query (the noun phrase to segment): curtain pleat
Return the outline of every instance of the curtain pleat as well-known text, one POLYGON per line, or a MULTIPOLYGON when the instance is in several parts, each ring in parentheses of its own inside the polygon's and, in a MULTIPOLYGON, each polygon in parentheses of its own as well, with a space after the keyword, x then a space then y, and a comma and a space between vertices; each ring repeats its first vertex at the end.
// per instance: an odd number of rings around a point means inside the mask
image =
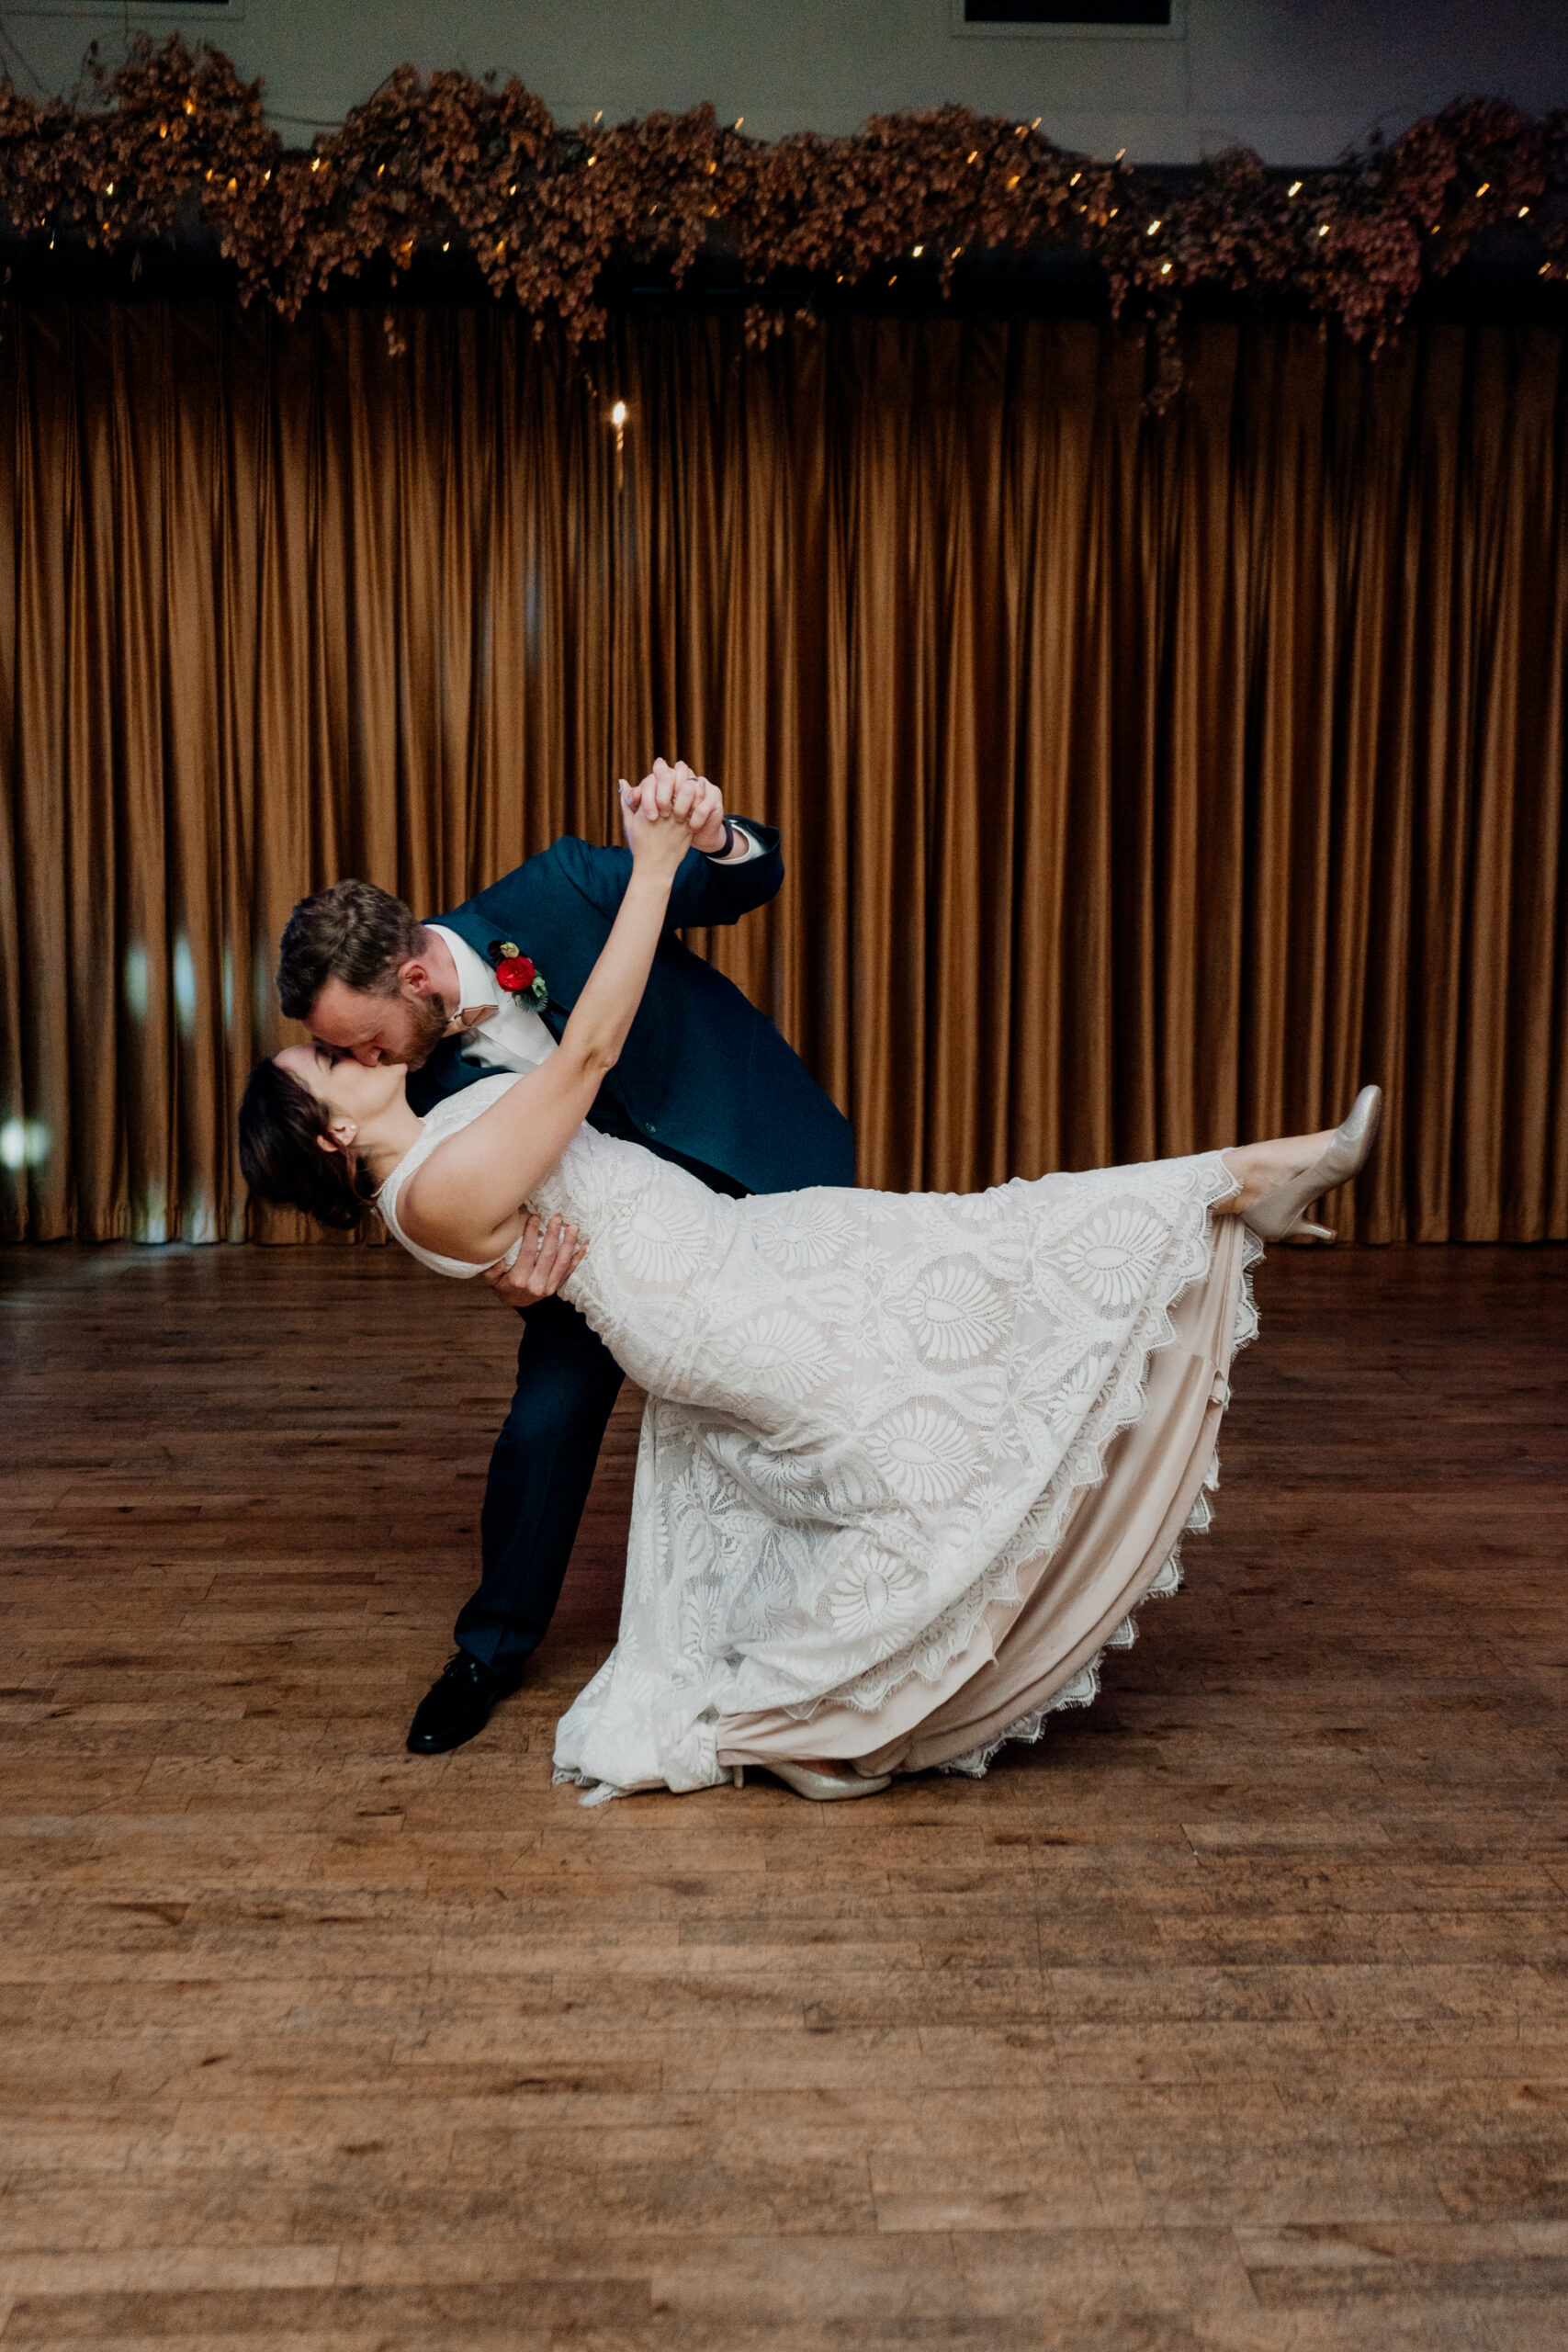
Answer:
POLYGON ((1568 595, 1563 338, 1545 327, 1428 325, 1373 366, 1302 325, 1192 325, 1179 401, 1151 418, 1136 339, 1096 322, 845 322, 749 352, 728 322, 636 322, 585 362, 497 310, 410 313, 395 355, 373 313, 324 310, 294 323, 212 307, 7 309, 0 319, 0 1218, 17 1238, 303 1238, 298 1219, 248 1212, 234 1158, 233 1113, 251 1060, 287 1037, 271 987, 276 937, 295 899, 344 873, 366 875, 435 913, 566 831, 611 837, 615 783, 662 750, 713 773, 732 808, 782 826, 789 880, 764 915, 693 941, 771 1012, 857 1125, 863 1182, 950 1189, 1322 1125, 1373 1076, 1392 1097, 1385 1148, 1339 1224, 1372 1240, 1568 1238, 1568 976, 1562 820, 1568 595), (610 406, 628 409, 619 462, 610 406))

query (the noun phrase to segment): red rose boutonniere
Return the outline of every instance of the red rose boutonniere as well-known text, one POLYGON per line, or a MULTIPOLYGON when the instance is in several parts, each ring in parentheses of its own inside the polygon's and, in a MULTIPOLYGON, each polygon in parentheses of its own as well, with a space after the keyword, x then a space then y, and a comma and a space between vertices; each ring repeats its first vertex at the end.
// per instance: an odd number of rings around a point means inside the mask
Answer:
POLYGON ((548 990, 532 960, 522 953, 514 941, 491 941, 487 950, 499 986, 507 994, 518 998, 536 1010, 542 1010, 547 1000, 548 990))

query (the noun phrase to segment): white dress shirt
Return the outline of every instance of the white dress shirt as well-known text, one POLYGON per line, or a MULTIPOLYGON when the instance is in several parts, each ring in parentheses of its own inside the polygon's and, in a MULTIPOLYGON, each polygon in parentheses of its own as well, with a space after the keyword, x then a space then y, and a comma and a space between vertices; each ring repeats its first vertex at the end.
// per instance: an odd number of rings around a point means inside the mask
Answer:
MULTIPOLYGON (((522 1073, 538 1067, 556 1050, 557 1043, 538 1012, 519 997, 502 989, 490 964, 459 934, 434 922, 426 927, 445 943, 457 969, 458 997, 455 1010, 471 1023, 460 1035, 458 1053, 465 1061, 483 1069, 522 1073)), ((763 854, 759 839, 741 824, 731 820, 734 834, 748 844, 746 855, 714 861, 736 867, 763 854)), ((527 942, 521 941, 521 952, 527 954, 527 942)))
POLYGON ((454 1009, 472 1023, 459 1036, 458 1050, 463 1060, 488 1069, 525 1072, 540 1065, 556 1048, 556 1042, 537 1012, 518 996, 502 989, 491 967, 464 938, 437 923, 427 926, 446 946, 457 969, 458 1001, 454 1009))

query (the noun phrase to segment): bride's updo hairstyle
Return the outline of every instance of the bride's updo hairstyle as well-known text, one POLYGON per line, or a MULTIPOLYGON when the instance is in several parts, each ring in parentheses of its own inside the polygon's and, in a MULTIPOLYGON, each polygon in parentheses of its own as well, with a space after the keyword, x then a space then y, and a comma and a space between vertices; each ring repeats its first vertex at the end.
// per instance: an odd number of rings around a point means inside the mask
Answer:
POLYGON ((349 1231, 359 1227, 374 1195, 364 1160, 349 1161, 341 1151, 323 1152, 317 1138, 328 1133, 330 1122, 324 1106, 310 1091, 268 1057, 254 1067, 246 1086, 239 1112, 240 1165, 252 1193, 267 1201, 298 1207, 326 1227, 349 1231))

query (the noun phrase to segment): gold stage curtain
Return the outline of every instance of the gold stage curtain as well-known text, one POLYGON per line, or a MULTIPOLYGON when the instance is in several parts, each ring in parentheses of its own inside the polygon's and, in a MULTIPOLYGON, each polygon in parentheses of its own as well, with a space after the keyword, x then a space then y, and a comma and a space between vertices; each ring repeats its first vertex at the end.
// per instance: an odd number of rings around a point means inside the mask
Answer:
POLYGON ((1568 1236, 1568 967, 1562 908, 1563 675, 1568 603, 1563 338, 1544 327, 1427 325, 1374 368, 1303 325, 1200 323, 1186 334, 1187 387, 1163 419, 1143 413, 1144 355, 1133 336, 1093 322, 841 322, 748 355, 728 322, 637 322, 588 362, 566 358, 502 311, 407 313, 396 356, 375 312, 323 310, 293 325, 212 306, 11 308, 0 322, 0 499, 10 550, 0 590, 0 722, 7 811, 0 835, 0 1180, 14 1236, 295 1238, 289 1216, 248 1226, 231 1127, 247 1066, 286 1035, 270 990, 276 937, 293 900, 339 874, 369 876, 434 913, 568 830, 608 837, 614 778, 679 752, 784 831, 790 877, 776 909, 703 944, 773 1014, 858 1125, 863 1182, 948 1189, 1318 1125, 1379 1077, 1393 1115, 1356 1218, 1364 1238, 1525 1239, 1568 1236), (608 405, 629 405, 619 469, 608 405))

